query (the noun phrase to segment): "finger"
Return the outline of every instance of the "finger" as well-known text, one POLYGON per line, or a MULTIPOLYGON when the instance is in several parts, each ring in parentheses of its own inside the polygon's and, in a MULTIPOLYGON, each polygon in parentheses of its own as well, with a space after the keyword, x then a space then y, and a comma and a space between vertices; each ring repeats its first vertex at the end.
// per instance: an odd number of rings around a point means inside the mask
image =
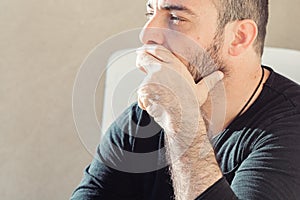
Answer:
POLYGON ((157 58, 163 62, 163 66, 165 66, 178 73, 189 79, 192 75, 189 70, 190 66, 190 62, 184 57, 181 55, 171 51, 163 46, 159 45, 146 45, 145 48, 147 53, 148 53, 157 58))
POLYGON ((151 105, 149 100, 150 99, 146 97, 148 96, 143 95, 139 95, 138 98, 138 105, 141 109, 146 110, 148 106, 149 107, 151 105))
MULTIPOLYGON (((163 46, 159 45, 144 45, 143 47, 138 49, 137 52, 138 56, 137 65, 141 70, 147 73, 149 73, 149 69, 144 69, 148 67, 142 67, 142 60, 144 61, 143 65, 147 66, 147 61, 149 66, 150 65, 151 65, 150 61, 151 62, 159 61, 161 67, 165 67, 182 75, 188 79, 188 80, 192 78, 193 78, 188 68, 189 64, 186 60, 179 55, 176 54, 172 52, 163 46), (145 53, 150 55, 150 58, 152 57, 156 60, 145 58, 148 56, 145 53)), ((157 66, 156 67, 152 67, 152 73, 159 71, 161 68, 157 66)))
POLYGON ((147 113, 155 119, 160 118, 162 114, 162 109, 161 105, 158 104, 154 102, 150 102, 152 103, 148 106, 146 108, 147 113))
POLYGON ((213 89, 218 82, 223 79, 224 75, 223 72, 219 71, 216 71, 207 76, 202 79, 198 84, 199 85, 205 85, 206 89, 208 92, 213 89))
POLYGON ((182 55, 178 52, 174 52, 161 45, 145 45, 144 47, 147 53, 151 54, 152 55, 158 59, 165 63, 172 63, 181 62, 187 68, 190 62, 186 59, 186 57, 182 55))
POLYGON ((150 106, 153 102, 150 100, 153 99, 154 94, 153 90, 152 85, 146 84, 141 86, 140 87, 137 91, 138 99, 138 104, 141 109, 146 110, 148 106, 150 106))
POLYGON ((205 77, 198 83, 196 89, 197 87, 198 99, 201 101, 199 102, 203 102, 205 101, 207 97, 209 92, 214 88, 219 81, 223 79, 224 75, 221 71, 216 71, 211 74, 205 77))
POLYGON ((161 70, 162 62, 156 58, 149 54, 145 52, 138 52, 137 55, 136 62, 136 66, 141 70, 148 74, 154 73, 159 71, 161 70))
POLYGON ((138 97, 138 105, 142 110, 146 110, 146 109, 141 99, 141 98, 138 97))
POLYGON ((142 96, 138 98, 138 106, 142 109, 146 111, 151 116, 155 118, 155 119, 160 117, 162 112, 162 107, 154 100, 145 96, 142 96))
POLYGON ((146 45, 142 48, 144 48, 145 52, 151 55, 156 58, 162 62, 166 63, 170 63, 176 59, 176 58, 172 52, 163 46, 159 45, 146 45))

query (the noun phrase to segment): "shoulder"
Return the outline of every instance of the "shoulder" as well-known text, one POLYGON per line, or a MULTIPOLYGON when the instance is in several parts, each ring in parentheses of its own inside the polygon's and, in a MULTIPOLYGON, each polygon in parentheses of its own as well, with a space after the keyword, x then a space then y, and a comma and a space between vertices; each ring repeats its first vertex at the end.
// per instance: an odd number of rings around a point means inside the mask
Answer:
POLYGON ((266 127, 269 127, 278 124, 282 126, 289 125, 286 123, 279 123, 282 121, 286 121, 288 119, 294 122, 299 122, 300 106, 300 88, 299 84, 275 72, 270 68, 268 68, 271 72, 269 77, 267 81, 264 85, 264 87, 259 97, 245 116, 241 119, 243 126, 249 126, 252 128, 260 128, 264 131, 266 127))
POLYGON ((274 71, 270 68, 266 68, 271 72, 269 77, 264 86, 264 89, 258 102, 258 106, 256 108, 256 115, 254 115, 256 120, 256 126, 251 126, 251 128, 261 130, 255 136, 254 142, 252 144, 254 149, 266 149, 277 152, 277 150, 282 149, 278 153, 278 155, 291 158, 293 154, 293 159, 288 160, 290 161, 295 160, 299 165, 300 161, 297 157, 300 152, 298 145, 300 142, 300 85, 284 76, 274 71), (293 152, 295 153, 288 153, 293 152))
POLYGON ((272 69, 268 68, 271 72, 270 76, 268 80, 265 84, 265 89, 268 90, 269 95, 276 98, 273 100, 277 100, 281 99, 282 103, 287 103, 285 104, 292 106, 290 107, 296 109, 295 111, 299 112, 300 102, 300 85, 284 76, 275 72, 272 69))
POLYGON ((292 140, 296 140, 300 141, 300 85, 284 76, 279 74, 275 72, 270 68, 268 68, 271 72, 270 76, 264 86, 264 89, 261 95, 256 112, 257 126, 251 128, 259 128, 263 131, 260 138, 264 138, 265 142, 266 137, 270 138, 280 138, 280 142, 279 140, 278 143, 282 144, 286 141, 285 139, 289 138, 292 140))

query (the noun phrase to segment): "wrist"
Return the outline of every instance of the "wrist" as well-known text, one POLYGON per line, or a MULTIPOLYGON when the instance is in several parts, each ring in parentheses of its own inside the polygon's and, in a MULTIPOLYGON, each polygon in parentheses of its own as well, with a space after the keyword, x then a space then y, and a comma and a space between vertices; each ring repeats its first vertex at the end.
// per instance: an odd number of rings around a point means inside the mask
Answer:
POLYGON ((171 161, 170 167, 176 196, 180 196, 176 199, 194 199, 206 190, 216 182, 223 176, 215 157, 213 149, 207 137, 198 137, 181 155, 175 154, 179 152, 173 151, 176 146, 173 140, 168 140, 168 150, 171 161))

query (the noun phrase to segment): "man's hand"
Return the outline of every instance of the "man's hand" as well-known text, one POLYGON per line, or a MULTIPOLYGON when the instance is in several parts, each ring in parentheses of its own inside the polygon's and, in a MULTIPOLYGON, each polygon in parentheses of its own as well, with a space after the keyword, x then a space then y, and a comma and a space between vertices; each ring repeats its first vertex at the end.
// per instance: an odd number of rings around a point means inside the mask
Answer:
POLYGON ((182 61, 171 52, 162 46, 152 45, 147 45, 138 51, 137 66, 143 71, 147 73, 147 76, 141 85, 138 91, 138 98, 139 106, 150 114, 167 132, 178 133, 185 131, 196 130, 198 125, 198 119, 200 117, 200 107, 206 100, 208 96, 208 93, 223 76, 222 72, 215 72, 204 78, 196 85, 192 76, 182 61), (196 124, 192 123, 194 120, 196 124))
MULTIPOLYGON (((206 129, 200 112, 200 108, 207 99, 209 91, 224 77, 222 72, 215 72, 204 78, 196 85, 191 74, 188 70, 186 65, 180 59, 167 49, 162 46, 154 45, 147 45, 138 51, 137 64, 138 67, 147 74, 147 76, 138 91, 138 101, 141 108, 147 111, 164 130, 169 138, 173 138, 177 145, 171 149, 173 151, 177 158, 184 153, 194 140, 195 137, 200 133, 206 136, 206 129)), ((176 158, 172 158, 173 162, 176 158)))
POLYGON ((137 66, 148 75, 138 90, 138 101, 141 108, 147 111, 164 130, 166 134, 166 145, 170 161, 172 175, 176 198, 179 199, 191 199, 195 198, 220 178, 222 177, 207 135, 205 124, 200 112, 200 108, 207 99, 209 91, 223 78, 222 72, 215 72, 204 78, 196 85, 187 67, 180 59, 164 47, 151 45, 152 46, 145 46, 137 52, 137 66), (209 150, 204 157, 199 156, 204 147, 209 150))

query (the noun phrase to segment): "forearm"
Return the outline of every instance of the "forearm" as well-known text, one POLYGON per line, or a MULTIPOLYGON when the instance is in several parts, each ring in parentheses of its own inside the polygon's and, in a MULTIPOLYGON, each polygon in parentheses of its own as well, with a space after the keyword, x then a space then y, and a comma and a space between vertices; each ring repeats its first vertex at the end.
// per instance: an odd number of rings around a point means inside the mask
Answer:
MULTIPOLYGON (((203 131, 198 132, 197 135, 189 145, 190 146, 184 146, 188 144, 184 142, 184 138, 180 137, 174 137, 170 135, 166 134, 166 145, 168 150, 169 158, 171 162, 171 171, 175 193, 176 200, 189 200, 197 198, 197 197, 221 178, 222 174, 220 170, 217 162, 215 158, 214 152, 204 129, 203 131), (180 156, 180 150, 186 151, 180 156)), ((180 134, 181 137, 185 134, 180 134)))

